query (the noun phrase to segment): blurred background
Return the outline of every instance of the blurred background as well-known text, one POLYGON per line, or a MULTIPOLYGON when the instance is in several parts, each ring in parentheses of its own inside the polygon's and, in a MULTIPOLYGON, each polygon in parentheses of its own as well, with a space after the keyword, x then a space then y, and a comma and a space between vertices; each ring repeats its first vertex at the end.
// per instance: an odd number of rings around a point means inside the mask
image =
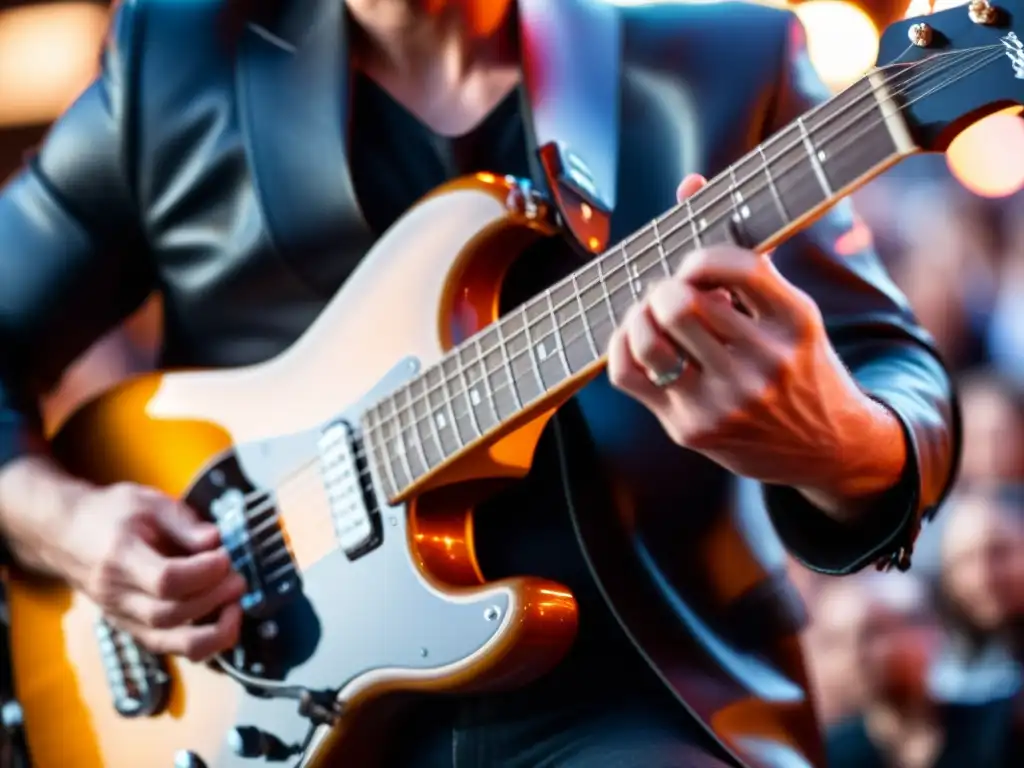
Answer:
MULTIPOLYGON (((907 161, 860 191, 854 199, 862 223, 855 239, 870 237, 959 378, 965 416, 965 450, 960 483, 946 509, 923 532, 910 574, 867 574, 840 580, 811 574, 795 563, 791 567, 813 617, 805 636, 821 716, 828 727, 832 765, 838 768, 975 768, 1024 766, 1024 714, 1020 668, 1024 655, 1024 191, 1024 120, 1001 113, 984 120, 957 139, 947 156, 923 156, 907 161)), ((103 3, 13 2, 0 2, 0 180, 11 173, 93 75, 109 12, 103 3)), ((807 28, 811 59, 825 81, 836 90, 852 82, 874 63, 880 28, 897 19, 958 4, 898 0, 809 0, 793 7, 807 28)), ((47 421, 58 423, 75 404, 131 372, 151 366, 160 336, 160 313, 156 299, 82 358, 46 404, 47 421)))

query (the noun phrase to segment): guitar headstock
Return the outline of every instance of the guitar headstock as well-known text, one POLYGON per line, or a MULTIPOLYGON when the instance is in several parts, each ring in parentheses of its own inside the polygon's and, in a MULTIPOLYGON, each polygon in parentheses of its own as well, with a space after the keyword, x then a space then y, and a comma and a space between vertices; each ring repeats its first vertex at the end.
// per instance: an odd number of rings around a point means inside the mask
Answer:
POLYGON ((917 144, 926 151, 944 151, 958 133, 989 114, 1011 107, 1024 105, 1024 0, 975 0, 970 3, 926 16, 905 20, 892 25, 882 34, 876 78, 882 77, 894 107, 901 111, 917 144))

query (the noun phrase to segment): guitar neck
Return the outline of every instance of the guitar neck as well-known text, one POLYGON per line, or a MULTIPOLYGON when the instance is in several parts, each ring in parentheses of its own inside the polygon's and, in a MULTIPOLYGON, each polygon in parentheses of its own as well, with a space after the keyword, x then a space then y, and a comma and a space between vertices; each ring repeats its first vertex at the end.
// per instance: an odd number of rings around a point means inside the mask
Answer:
POLYGON ((495 435, 528 412, 540 412, 581 388, 603 364, 609 337, 650 283, 676 272, 687 253, 716 244, 733 243, 756 250, 770 249, 851 191, 916 149, 880 74, 868 76, 799 119, 733 165, 696 193, 577 271, 452 350, 438 363, 365 412, 362 426, 370 457, 390 499, 401 499, 434 470, 495 435))

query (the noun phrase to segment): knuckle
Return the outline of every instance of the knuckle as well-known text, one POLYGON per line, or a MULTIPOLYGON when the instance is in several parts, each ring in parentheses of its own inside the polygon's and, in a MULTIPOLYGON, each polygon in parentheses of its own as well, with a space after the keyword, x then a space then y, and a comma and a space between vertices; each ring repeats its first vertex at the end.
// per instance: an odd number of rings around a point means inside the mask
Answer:
POLYGON ((143 618, 147 625, 156 629, 169 629, 181 624, 176 605, 170 604, 160 604, 155 606, 149 611, 149 615, 143 618))
POLYGON ((162 566, 157 574, 154 583, 154 587, 155 597, 162 599, 168 599, 174 594, 175 580, 175 573, 170 567, 162 566))
POLYGON ((99 605, 105 608, 111 608, 119 593, 117 586, 119 579, 116 561, 110 560, 99 563, 90 576, 88 584, 87 591, 99 605))
POLYGON ((119 482, 110 486, 106 492, 112 501, 118 504, 131 505, 139 495, 139 486, 130 482, 119 482))
POLYGON ((143 627, 135 630, 133 634, 137 642, 148 651, 153 654, 162 655, 175 652, 169 641, 167 635, 161 632, 143 627))
POLYGON ((224 644, 219 636, 204 635, 197 632, 193 632, 183 636, 181 643, 180 654, 191 661, 196 662, 202 662, 221 649, 224 644))

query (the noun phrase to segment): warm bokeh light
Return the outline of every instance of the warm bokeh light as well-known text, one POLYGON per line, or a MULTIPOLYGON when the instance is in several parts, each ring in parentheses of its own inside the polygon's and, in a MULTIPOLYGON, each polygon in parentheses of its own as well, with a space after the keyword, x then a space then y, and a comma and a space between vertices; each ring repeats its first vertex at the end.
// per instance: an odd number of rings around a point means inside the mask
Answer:
POLYGON ((988 197, 1005 197, 1024 188, 1024 121, 1016 114, 1018 107, 1005 112, 994 114, 970 127, 956 138, 947 150, 947 161, 952 172, 959 182, 976 194, 988 197))
POLYGON ((0 126, 43 124, 49 122, 65 109, 89 82, 96 70, 100 45, 108 23, 108 12, 105 6, 89 3, 53 3, 37 6, 24 6, 0 11, 0 126))
POLYGON ((875 64, 878 52, 878 32, 869 16, 854 4, 837 0, 814 0, 793 7, 806 29, 808 51, 811 61, 826 84, 835 90, 852 83, 875 64))

